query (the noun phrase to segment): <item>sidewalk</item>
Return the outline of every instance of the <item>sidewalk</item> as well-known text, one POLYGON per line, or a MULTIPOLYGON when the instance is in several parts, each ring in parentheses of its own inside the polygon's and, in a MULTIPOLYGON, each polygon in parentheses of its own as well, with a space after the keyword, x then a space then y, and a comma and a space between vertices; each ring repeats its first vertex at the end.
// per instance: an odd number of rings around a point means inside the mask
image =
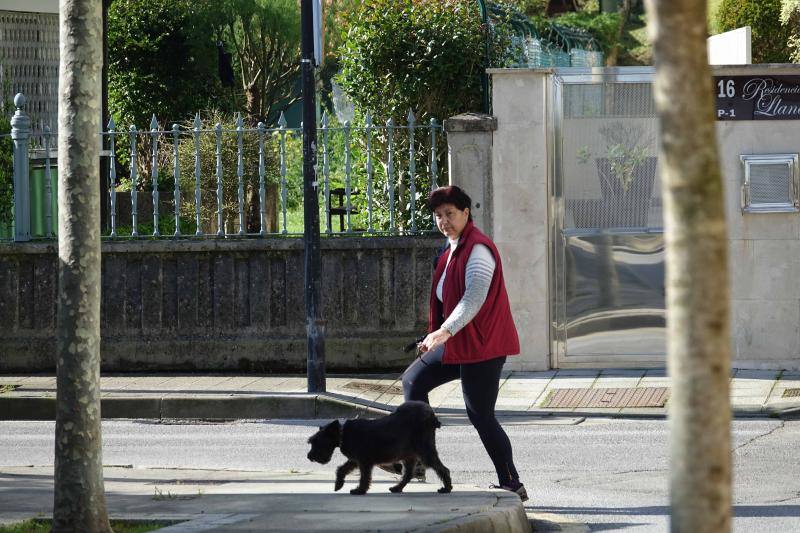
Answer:
MULTIPOLYGON (((308 394, 306 376, 206 374, 130 374, 102 376, 101 381, 104 418, 200 418, 207 419, 324 418, 345 417, 369 411, 379 415, 402 403, 402 384, 396 375, 328 375, 326 394, 308 394)), ((663 370, 558 370, 539 372, 504 372, 497 404, 498 414, 502 416, 552 416, 665 417, 669 408, 669 379, 663 370)), ((800 411, 800 372, 747 370, 739 369, 731 373, 731 404, 735 416, 791 416, 800 411)), ((56 380, 54 376, 34 375, 0 375, 0 419, 53 419, 55 411, 56 380)), ((436 389, 430 395, 430 403, 441 416, 466 416, 459 381, 454 381, 436 389)))
MULTIPOLYGON (((425 483, 411 482, 402 494, 391 494, 387 488, 396 482, 393 476, 376 471, 370 492, 363 496, 352 496, 346 490, 356 485, 350 477, 342 492, 333 492, 332 472, 265 472, 157 469, 141 469, 106 467, 103 475, 110 519, 173 523, 157 531, 165 533, 266 531, 294 532, 299 531, 342 532, 390 531, 492 533, 531 533, 530 523, 519 498, 510 492, 455 485, 451 494, 437 494, 438 480, 425 483)), ((0 467, 0 492, 3 496, 0 525, 8 524, 38 516, 51 518, 53 498, 53 469, 41 467, 0 467)))
MULTIPOLYGON (((184 521, 160 530, 169 533, 196 531, 396 531, 529 532, 531 522, 537 531, 588 531, 583 524, 559 523, 559 516, 526 514, 522 503, 512 493, 457 485, 452 495, 438 495, 436 480, 424 484, 412 482, 403 495, 389 494, 388 487, 396 478, 377 470, 371 492, 358 498, 347 493, 352 480, 338 493, 333 492, 330 471, 257 472, 150 469, 106 467, 105 474, 109 514, 115 519, 184 521)), ((402 386, 397 375, 328 375, 326 394, 307 394, 306 376, 279 376, 184 374, 107 375, 101 378, 104 418, 192 419, 345 418, 369 412, 379 415, 402 402, 402 386)), ((663 370, 568 370, 537 372, 505 372, 496 407, 501 416, 580 420, 584 417, 665 417, 669 408, 669 381, 663 370)), ((733 370, 731 382, 731 402, 735 416, 792 416, 800 412, 800 372, 733 370)), ((52 513, 52 467, 4 467, 0 469, 0 524, 52 513)), ((56 377, 40 375, 14 376, 0 374, 0 420, 54 419, 56 377)), ((443 419, 466 417, 459 382, 448 383, 431 393, 430 402, 443 419)))

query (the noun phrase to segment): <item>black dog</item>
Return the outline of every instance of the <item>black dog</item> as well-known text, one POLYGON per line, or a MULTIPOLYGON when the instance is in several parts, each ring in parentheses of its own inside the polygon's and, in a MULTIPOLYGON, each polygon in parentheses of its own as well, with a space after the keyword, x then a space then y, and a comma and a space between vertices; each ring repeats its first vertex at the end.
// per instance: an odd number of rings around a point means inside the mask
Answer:
POLYGON ((352 490, 350 494, 365 494, 370 486, 373 467, 377 464, 402 462, 404 466, 402 479, 389 490, 394 493, 401 492, 412 478, 417 459, 425 466, 434 469, 444 486, 437 491, 445 494, 452 490, 450 472, 440 461, 435 444, 435 429, 442 427, 430 406, 424 402, 410 401, 402 404, 391 414, 375 420, 361 419, 347 420, 342 426, 337 419, 324 426, 307 441, 311 444, 311 450, 307 456, 309 460, 323 464, 329 463, 336 447, 340 447, 342 453, 349 460, 337 468, 335 486, 337 492, 344 484, 345 476, 358 467, 360 471, 360 481, 358 487, 352 490))

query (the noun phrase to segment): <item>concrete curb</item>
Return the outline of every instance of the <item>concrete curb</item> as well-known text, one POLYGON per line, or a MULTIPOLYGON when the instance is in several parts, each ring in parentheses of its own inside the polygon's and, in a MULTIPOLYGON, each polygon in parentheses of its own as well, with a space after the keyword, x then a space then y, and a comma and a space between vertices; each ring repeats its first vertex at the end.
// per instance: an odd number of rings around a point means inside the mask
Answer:
MULTIPOLYGON (((387 414, 391 409, 383 409, 346 401, 323 394, 262 394, 258 395, 184 395, 117 397, 105 397, 101 399, 102 419, 191 419, 214 420, 258 419, 305 419, 348 418, 358 415, 379 416, 387 414)), ((0 396, 0 420, 56 420, 56 398, 36 396, 0 396)))
POLYGON ((532 533, 530 522, 526 514, 522 503, 516 495, 508 492, 497 490, 497 505, 480 513, 467 516, 437 525, 414 530, 415 532, 434 533, 532 533))
MULTIPOLYGON (((382 416, 394 410, 394 406, 356 398, 351 398, 335 393, 308 394, 304 393, 262 393, 258 394, 152 394, 104 396, 101 400, 102 418, 107 419, 142 419, 161 420, 188 419, 211 420, 268 419, 322 419, 382 416)), ((56 420, 56 396, 30 396, 18 394, 0 395, 0 420, 56 420)), ((667 417, 667 409, 632 409, 617 411, 589 410, 558 410, 534 409, 522 411, 501 409, 496 412, 499 417, 528 418, 574 417, 589 418, 662 419, 667 417)), ((800 418, 800 406, 736 406, 732 411, 734 418, 769 418, 792 419, 800 418)), ((438 408, 437 413, 442 417, 464 415, 464 409, 438 408)))

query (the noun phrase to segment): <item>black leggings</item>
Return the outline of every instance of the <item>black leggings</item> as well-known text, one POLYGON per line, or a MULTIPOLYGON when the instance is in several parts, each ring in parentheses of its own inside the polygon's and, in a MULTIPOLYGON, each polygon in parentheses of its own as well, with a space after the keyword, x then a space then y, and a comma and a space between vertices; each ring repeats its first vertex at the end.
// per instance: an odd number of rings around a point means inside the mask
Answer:
POLYGON ((509 438, 495 417, 495 406, 498 393, 500 375, 506 357, 500 357, 477 363, 465 364, 447 364, 441 363, 445 347, 441 346, 416 359, 403 374, 403 384, 405 400, 423 401, 429 404, 428 393, 436 387, 456 379, 460 379, 467 412, 470 421, 478 432, 482 442, 494 465, 501 485, 514 485, 519 481, 519 477, 512 460, 512 450, 509 438))

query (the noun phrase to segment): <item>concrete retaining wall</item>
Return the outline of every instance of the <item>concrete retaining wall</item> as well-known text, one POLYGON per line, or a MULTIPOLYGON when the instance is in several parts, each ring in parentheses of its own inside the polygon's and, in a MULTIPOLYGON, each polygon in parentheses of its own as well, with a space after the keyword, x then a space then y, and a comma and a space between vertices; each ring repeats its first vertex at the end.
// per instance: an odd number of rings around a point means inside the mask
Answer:
MULTIPOLYGON (((305 371, 306 353, 302 239, 273 239, 245 240, 103 242, 102 349, 104 371, 172 370, 305 371)), ((323 316, 326 320, 327 368, 334 371, 404 369, 409 357, 400 348, 426 329, 432 262, 442 237, 324 238, 322 244, 323 316)), ((56 243, 0 244, 0 372, 51 371, 55 370, 57 269, 56 243)))

